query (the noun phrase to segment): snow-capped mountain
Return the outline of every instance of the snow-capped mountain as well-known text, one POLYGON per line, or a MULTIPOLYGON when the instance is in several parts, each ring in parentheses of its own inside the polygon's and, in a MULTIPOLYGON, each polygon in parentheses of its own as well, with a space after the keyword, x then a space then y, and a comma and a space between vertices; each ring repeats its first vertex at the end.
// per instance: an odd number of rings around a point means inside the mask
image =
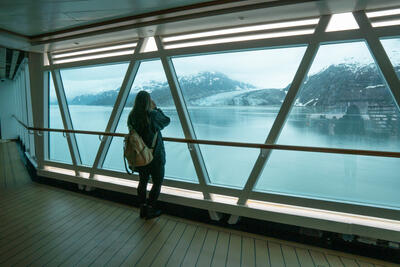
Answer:
MULTIPOLYGON (((313 75, 307 77, 295 103, 296 106, 333 107, 343 106, 350 102, 380 103, 389 104, 393 102, 391 94, 387 87, 376 66, 372 64, 340 64, 330 66, 313 75)), ((203 72, 195 75, 180 77, 179 82, 187 106, 222 106, 226 105, 251 106, 280 105, 285 98, 289 85, 282 89, 261 89, 249 84, 234 80, 222 73, 216 72, 203 72)), ((137 92, 143 90, 150 92, 152 97, 159 106, 170 106, 174 105, 172 96, 167 82, 150 81, 133 87, 127 101, 127 106, 132 106, 137 92)), ((113 105, 120 89, 116 89, 96 94, 78 96, 70 100, 68 104, 89 105, 113 105)), ((396 71, 400 76, 400 66, 396 66, 396 71)))

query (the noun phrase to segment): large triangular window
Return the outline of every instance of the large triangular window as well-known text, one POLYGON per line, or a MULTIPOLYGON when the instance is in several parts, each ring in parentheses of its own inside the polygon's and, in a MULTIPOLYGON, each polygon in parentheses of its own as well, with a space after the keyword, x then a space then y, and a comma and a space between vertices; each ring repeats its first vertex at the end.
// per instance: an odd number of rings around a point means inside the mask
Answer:
MULTIPOLYGON (((74 130, 105 131, 112 109, 118 94, 127 69, 128 63, 108 65, 67 69, 60 70, 62 79, 74 130)), ((83 165, 92 166, 98 150, 100 142, 98 136, 83 134, 76 134, 76 137, 83 165)))
MULTIPOLYGON (((128 133, 127 122, 128 116, 134 104, 134 100, 136 95, 140 90, 144 90, 148 91, 155 102, 171 120, 170 124, 162 131, 162 135, 166 137, 171 137, 184 138, 183 132, 166 77, 160 60, 142 62, 137 73, 124 109, 117 128, 117 132, 128 133)), ((186 144, 182 143, 165 142, 166 158, 165 176, 173 179, 197 182, 197 176, 186 144)), ((125 171, 124 164, 122 158, 122 152, 123 142, 122 138, 113 138, 111 145, 104 163, 104 168, 125 171)))
MULTIPOLYGON (((278 144, 352 149, 400 151, 400 112, 387 85, 364 42, 353 42, 351 43, 322 45, 302 86, 278 140, 278 144)), ((322 153, 284 151, 274 150, 271 155, 263 172, 256 186, 256 190, 335 200, 399 207, 399 193, 392 189, 398 186, 399 160, 390 158, 322 153)))
MULTIPOLYGON (((264 143, 286 95, 288 86, 292 80, 298 67, 306 47, 271 49, 173 58, 173 61, 182 91, 196 135, 197 139, 258 143, 264 143)), ((232 187, 243 187, 250 173, 259 153, 258 149, 200 145, 201 151, 212 183, 232 187)))
MULTIPOLYGON (((54 132, 49 132, 49 159, 51 160, 63 162, 68 163, 72 163, 72 162, 68 145, 67 140, 62 133, 54 132)), ((53 81, 51 73, 49 73, 49 81, 48 79, 49 87, 49 128, 64 129, 63 121, 61 115, 59 105, 57 98, 53 81)))

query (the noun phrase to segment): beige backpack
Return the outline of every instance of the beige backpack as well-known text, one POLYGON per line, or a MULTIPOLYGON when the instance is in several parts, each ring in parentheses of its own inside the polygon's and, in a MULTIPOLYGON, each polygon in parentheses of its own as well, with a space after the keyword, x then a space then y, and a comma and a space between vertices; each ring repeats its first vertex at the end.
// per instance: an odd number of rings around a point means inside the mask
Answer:
POLYGON ((151 148, 147 147, 142 138, 134 129, 130 133, 125 136, 124 141, 124 162, 127 173, 131 174, 126 165, 127 160, 129 168, 133 173, 136 167, 145 166, 149 164, 153 159, 153 152, 157 138, 158 134, 157 131, 153 139, 151 148))

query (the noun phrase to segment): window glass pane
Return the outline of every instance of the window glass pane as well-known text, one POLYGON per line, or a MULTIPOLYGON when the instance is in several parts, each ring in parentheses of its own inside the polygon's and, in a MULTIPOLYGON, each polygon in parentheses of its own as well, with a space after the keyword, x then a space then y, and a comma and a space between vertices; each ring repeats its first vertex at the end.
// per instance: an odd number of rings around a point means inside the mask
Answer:
POLYGON ((400 135, 399 112, 391 93, 372 58, 367 47, 364 42, 353 42, 355 43, 323 45, 319 50, 308 75, 298 95, 294 106, 282 131, 278 143, 283 144, 359 149, 400 151, 400 135))
MULTIPOLYGON (((392 151, 400 151, 400 136, 399 111, 385 82, 373 60, 365 43, 360 41, 352 43, 324 45, 320 47, 307 78, 304 82, 278 140, 279 144, 357 149, 392 151)), ((392 185, 400 180, 392 173, 399 173, 400 169, 399 159, 358 156, 350 156, 314 153, 279 151, 273 151, 256 186, 256 190, 277 192, 339 199, 363 203, 388 204, 392 185), (378 177, 385 180, 379 187, 374 186, 378 177), (388 199, 377 202, 377 195, 386 195, 388 199), (345 187, 354 191, 343 191, 345 187)))
MULTIPOLYGON (((182 129, 165 74, 160 60, 142 62, 137 74, 117 128, 117 132, 128 133, 127 122, 128 115, 133 106, 135 97, 138 91, 143 90, 150 92, 152 98, 160 109, 161 108, 166 115, 170 117, 171 123, 162 132, 162 136, 170 137, 185 138, 182 129)), ((166 158, 166 165, 165 176, 173 179, 197 182, 197 176, 186 144, 182 143, 165 142, 166 158)), ((105 168, 125 171, 122 153, 123 147, 123 139, 114 137, 104 164, 105 168)))
POLYGON ((285 151, 276 151, 272 152, 263 174, 256 186, 257 191, 274 192, 313 198, 346 202, 352 202, 358 204, 367 204, 376 206, 400 208, 400 195, 397 190, 400 186, 399 172, 400 174, 400 159, 392 158, 377 157, 320 153, 285 151))
POLYGON ((382 44, 388 55, 390 60, 391 60, 392 64, 395 68, 396 73, 399 79, 400 79, 400 38, 396 38, 394 39, 385 39, 381 40, 382 44))
MULTIPOLYGON (((174 58, 173 62, 178 76, 180 84, 197 138, 212 140, 262 143, 265 141, 286 94, 288 86, 291 82, 305 51, 305 47, 260 50, 174 58)), ((243 187, 259 154, 259 150, 255 149, 209 146, 200 146, 210 178, 212 183, 236 187, 243 187)))
MULTIPOLYGON (((53 132, 49 132, 49 160, 59 161, 67 163, 72 163, 72 162, 68 145, 66 137, 64 138, 62 133, 53 132)), ((55 91, 55 89, 51 73, 49 73, 49 128, 64 129, 63 123, 58 102, 55 91)))
MULTIPOLYGON (((75 130, 105 131, 113 106, 117 97, 127 69, 128 63, 118 64, 60 70, 71 116, 72 123, 75 130)), ((82 134, 77 134, 76 137, 83 165, 91 166, 94 162, 100 142, 98 136, 82 134)))

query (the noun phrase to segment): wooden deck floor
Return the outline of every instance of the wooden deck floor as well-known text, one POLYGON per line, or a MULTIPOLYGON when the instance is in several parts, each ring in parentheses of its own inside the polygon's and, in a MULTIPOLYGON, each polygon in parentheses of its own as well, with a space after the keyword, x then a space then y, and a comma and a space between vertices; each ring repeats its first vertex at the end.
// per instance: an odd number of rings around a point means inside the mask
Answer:
POLYGON ((398 266, 380 261, 256 235, 229 230, 164 215, 156 219, 147 221, 139 218, 137 209, 120 204, 103 200, 45 185, 30 182, 29 176, 19 158, 15 143, 0 144, 0 266, 213 266, 353 266, 371 267, 386 266, 398 266))

